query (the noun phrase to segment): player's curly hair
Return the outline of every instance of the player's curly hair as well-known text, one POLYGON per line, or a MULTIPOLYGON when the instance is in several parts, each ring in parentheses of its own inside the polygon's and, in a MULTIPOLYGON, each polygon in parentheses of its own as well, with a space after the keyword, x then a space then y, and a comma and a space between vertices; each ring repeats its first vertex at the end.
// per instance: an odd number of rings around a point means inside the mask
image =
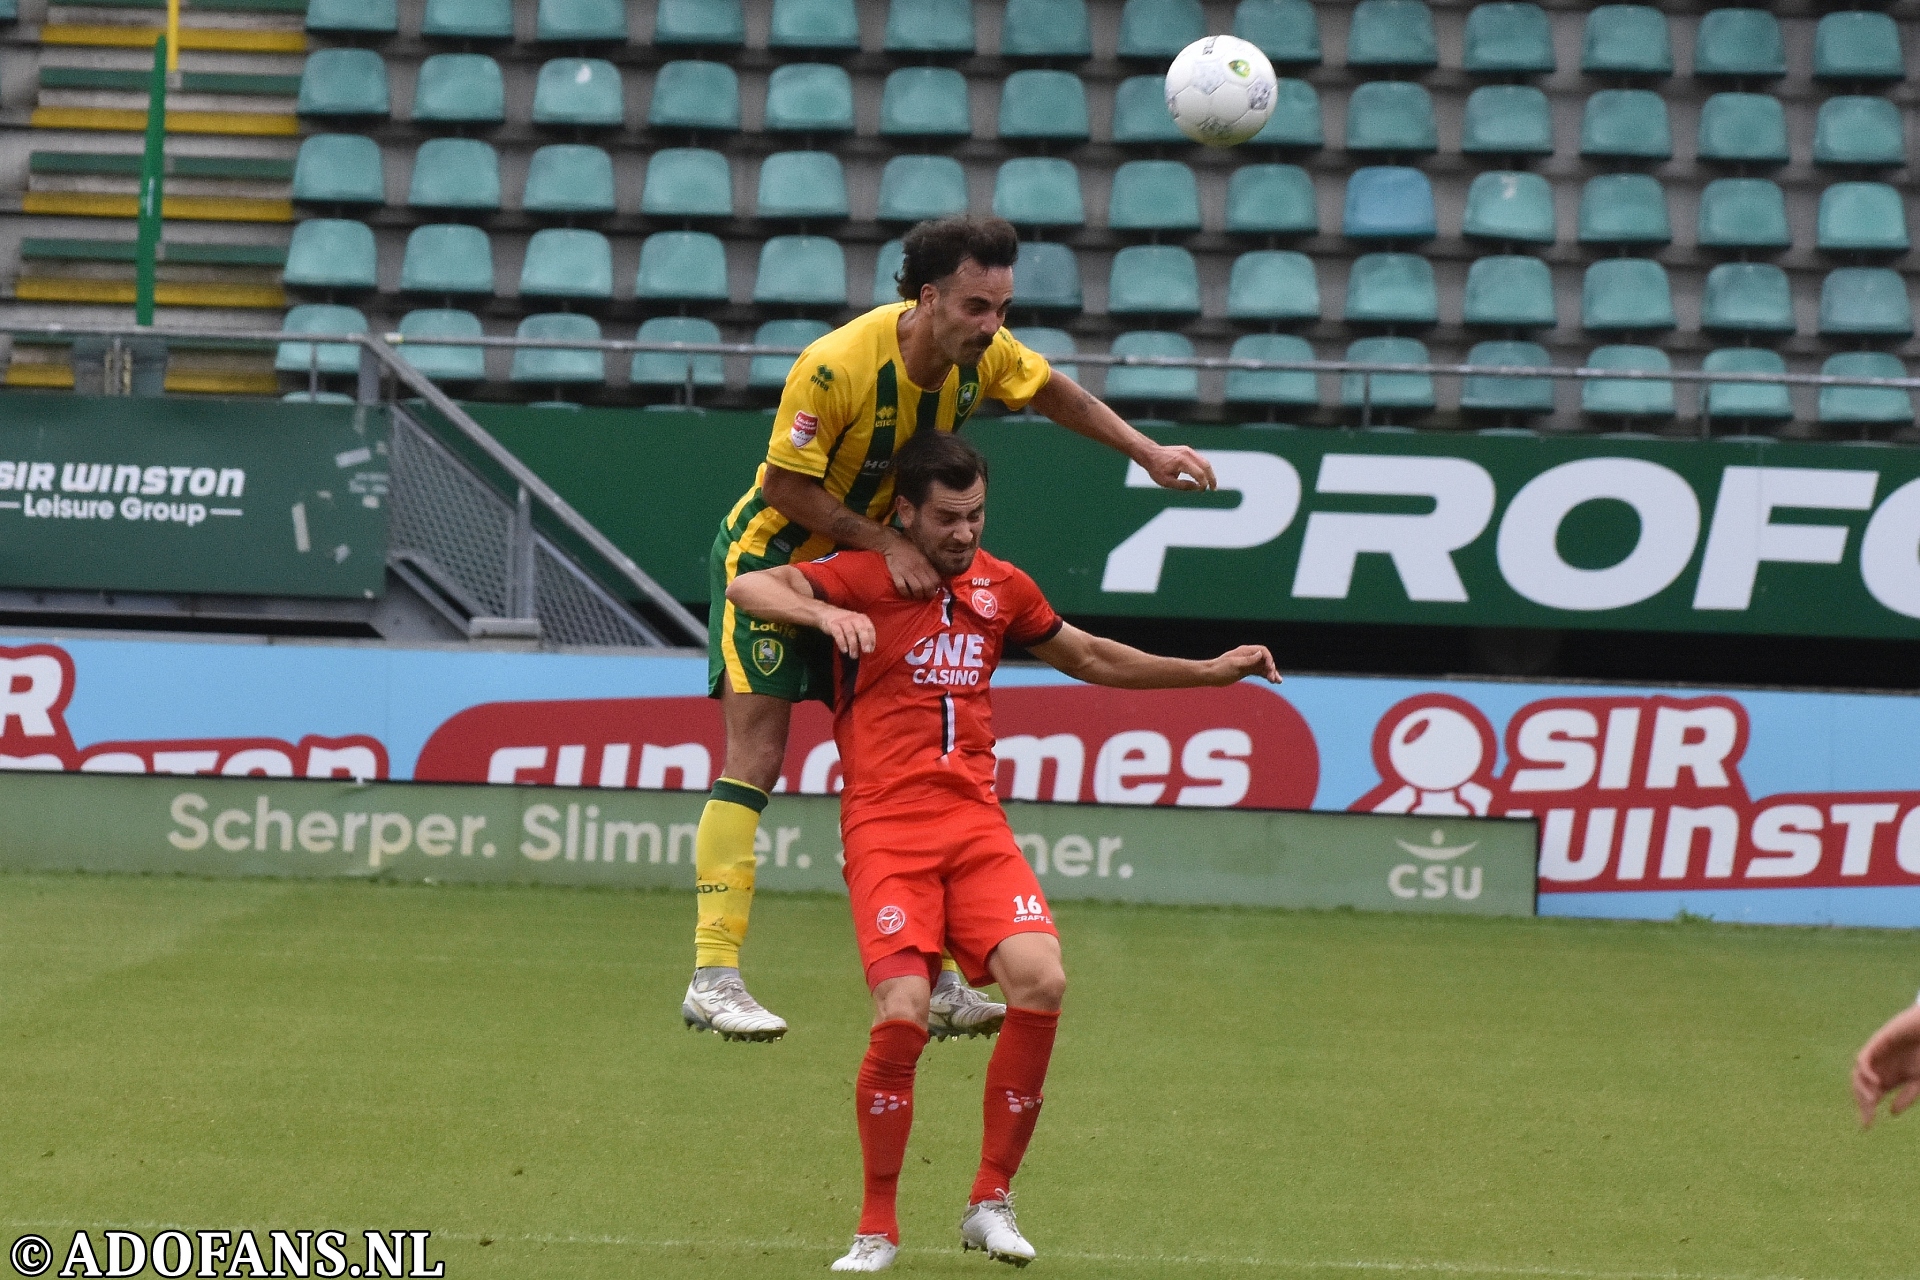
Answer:
POLYGON ((971 259, 984 267, 1013 267, 1020 250, 1016 231, 1011 223, 999 217, 964 214, 919 222, 904 236, 902 265, 895 278, 899 294, 905 300, 918 301, 923 285, 934 283, 953 273, 965 259, 971 259))
POLYGON ((935 481, 952 490, 967 490, 977 481, 988 480, 988 462, 977 447, 957 434, 936 430, 919 430, 894 454, 895 493, 914 507, 922 506, 935 481))

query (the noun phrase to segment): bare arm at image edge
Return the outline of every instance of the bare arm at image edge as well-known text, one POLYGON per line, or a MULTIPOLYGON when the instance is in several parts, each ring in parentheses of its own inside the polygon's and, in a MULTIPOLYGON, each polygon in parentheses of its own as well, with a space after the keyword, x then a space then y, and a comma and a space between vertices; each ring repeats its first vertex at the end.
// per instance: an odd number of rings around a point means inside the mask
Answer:
POLYGON ((1138 463, 1159 487, 1184 490, 1213 490, 1217 484, 1212 467, 1198 451, 1183 445, 1160 445, 1124 421, 1113 409, 1056 368, 1028 404, 1035 411, 1071 431, 1109 447, 1138 463))
POLYGON ((1252 675, 1277 683, 1282 679, 1267 648, 1256 645, 1240 646, 1216 658, 1202 661, 1156 656, 1106 638, 1096 636, 1066 624, 1051 639, 1029 647, 1035 657, 1067 675, 1091 684, 1128 689, 1184 688, 1229 685, 1252 675))

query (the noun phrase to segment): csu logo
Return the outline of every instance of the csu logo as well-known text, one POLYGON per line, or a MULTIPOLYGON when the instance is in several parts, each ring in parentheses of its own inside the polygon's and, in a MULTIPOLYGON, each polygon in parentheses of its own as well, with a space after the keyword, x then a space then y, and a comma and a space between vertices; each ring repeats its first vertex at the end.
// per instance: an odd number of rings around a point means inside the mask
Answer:
POLYGON ((881 935, 890 936, 898 932, 905 927, 907 917, 905 911, 896 905, 889 904, 880 909, 876 917, 876 926, 881 935))
POLYGON ((769 638, 762 638, 754 641, 751 650, 752 660, 762 674, 770 676, 782 663, 784 656, 784 647, 779 641, 769 638))

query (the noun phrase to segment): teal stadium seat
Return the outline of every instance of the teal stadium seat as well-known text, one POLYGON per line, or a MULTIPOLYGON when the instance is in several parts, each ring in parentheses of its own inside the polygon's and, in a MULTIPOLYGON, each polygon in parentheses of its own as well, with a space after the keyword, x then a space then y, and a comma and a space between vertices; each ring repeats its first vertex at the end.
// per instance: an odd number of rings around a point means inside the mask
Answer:
POLYGON ((1190 145, 1189 140, 1179 131, 1166 107, 1163 75, 1144 75, 1127 78, 1117 87, 1114 101, 1113 142, 1124 145, 1190 145))
POLYGON ((546 42, 626 42, 628 35, 625 0, 537 0, 535 40, 546 42))
POLYGON ((1821 17, 1816 28, 1812 71, 1816 79, 1843 81, 1897 81, 1906 77, 1899 27, 1889 13, 1861 10, 1829 13, 1821 17))
POLYGON ((369 137, 347 134, 315 134, 303 140, 296 157, 292 185, 292 197, 295 201, 339 205, 382 205, 385 201, 383 170, 378 144, 369 137))
POLYGON ((1816 120, 1813 158, 1816 165, 1847 166, 1898 167, 1906 163, 1903 120, 1898 106, 1885 98, 1865 96, 1837 96, 1821 103, 1816 120))
POLYGON ((1198 316, 1202 306, 1196 263, 1191 253, 1182 247, 1157 245, 1136 245, 1123 248, 1114 255, 1110 276, 1108 310, 1115 315, 1198 316))
POLYGON ((1578 219, 1578 240, 1584 244, 1665 245, 1673 239, 1665 191, 1659 182, 1647 174, 1609 174, 1590 179, 1583 189, 1578 219))
POLYGON ((1350 266, 1344 319, 1349 322, 1389 324, 1432 324, 1438 320, 1437 293, 1432 265, 1426 258, 1410 253, 1369 253, 1354 259, 1350 266))
POLYGON ((1540 89, 1525 85, 1490 85, 1475 89, 1468 97, 1463 114, 1462 152, 1468 154, 1547 155, 1554 151, 1551 114, 1546 96, 1540 89))
POLYGON ((1086 221, 1078 168, 1065 159, 1045 157, 1023 157, 1005 161, 998 170, 993 200, 993 213, 1020 226, 1081 226, 1086 221))
POLYGON ((1698 213, 1698 242, 1702 247, 1742 249, 1754 248, 1771 249, 1790 247, 1791 239, 1783 192, 1775 182, 1756 178, 1728 178, 1712 181, 1702 190, 1698 213))
MULTIPOLYGON (((1666 159, 1672 156, 1672 140, 1666 104, 1656 92, 1638 89, 1611 89, 1598 91, 1589 97, 1583 113, 1580 153, 1585 156, 1645 159, 1666 159)), ((1634 6, 1603 6, 1621 8, 1634 6)))
POLYGON ((415 155, 407 204, 411 207, 482 210, 498 210, 501 206, 501 187, 498 156, 493 147, 480 140, 468 138, 433 138, 422 144, 415 155))
POLYGON ((1347 65, 1354 67, 1430 68, 1438 65, 1436 38, 1432 12, 1424 0, 1360 0, 1351 13, 1347 45, 1347 65))
POLYGON ((1228 285, 1227 316, 1233 320, 1271 323, 1319 319, 1320 295, 1313 261, 1301 252, 1274 250, 1261 250, 1241 254, 1233 261, 1228 285))
POLYGON ((1497 0, 1473 6, 1465 22, 1463 67, 1467 72, 1480 75, 1547 74, 1557 69, 1549 17, 1539 5, 1518 0, 1497 0))
POLYGON ((740 0, 657 0, 653 44, 662 47, 705 46, 720 48, 738 48, 745 43, 744 17, 740 0))
MULTIPOLYGON (((1140 402, 1190 403, 1198 400, 1198 370, 1191 368, 1140 366, 1131 367, 1115 365, 1108 368, 1104 394, 1107 399, 1140 402)), ((1178 333, 1146 331, 1121 334, 1113 340, 1111 354, 1169 358, 1193 357, 1194 349, 1190 340, 1178 333)))
POLYGON ((304 116, 349 116, 386 117, 391 113, 386 67, 380 56, 371 50, 351 48, 330 48, 316 51, 308 56, 301 73, 296 112, 304 116))
POLYGON ((846 265, 841 245, 830 237, 794 235, 769 237, 762 245, 753 296, 755 304, 844 307, 848 301, 846 265))
MULTIPOLYGON (((279 372, 304 373, 314 370, 322 374, 355 374, 359 367, 359 346, 349 343, 306 343, 288 341, 277 346, 274 368, 279 372)), ((331 336, 368 333, 370 328, 363 313, 353 307, 331 304, 307 304, 291 308, 280 326, 284 332, 331 336)))
POLYGON ((1644 5, 1610 4, 1596 7, 1589 12, 1585 24, 1581 70, 1588 73, 1654 76, 1669 76, 1674 68, 1667 20, 1659 9, 1644 5))
POLYGON ((717 62, 693 60, 681 60, 664 64, 657 73, 647 121, 651 128, 723 132, 737 132, 741 126, 740 98, 737 75, 732 67, 717 62))
MULTIPOLYGON (((1554 408, 1554 386, 1551 378, 1489 375, 1471 375, 1462 380, 1461 408, 1471 411, 1529 415, 1551 413, 1554 408)), ((1466 363, 1484 367, 1551 367, 1551 360, 1544 348, 1533 342, 1502 340, 1477 343, 1468 351, 1466 363)))
POLYGON ((1240 0, 1235 11, 1233 34, 1258 46, 1275 66, 1315 66, 1323 60, 1316 12, 1308 0, 1240 0))
POLYGON ((1001 138, 1067 141, 1085 141, 1089 136, 1089 118, 1084 86, 1079 78, 1064 71, 1036 69, 1014 71, 1003 83, 998 116, 998 133, 1001 138))
POLYGON ((593 299, 610 299, 613 291, 611 248, 607 238, 597 231, 567 228, 549 228, 536 231, 528 243, 520 279, 519 292, 522 297, 547 297, 593 299))
POLYGON ((1702 306, 1702 330, 1770 334, 1791 334, 1795 329, 1788 278, 1780 267, 1759 263, 1724 263, 1714 266, 1706 277, 1702 306))
MULTIPOLYGON (((1344 407, 1358 408, 1367 403, 1378 409, 1432 409, 1435 403, 1433 379, 1427 374, 1371 374, 1348 373, 1341 376, 1341 402, 1344 407)), ((1367 337, 1349 344, 1345 357, 1349 362, 1378 364, 1430 364, 1429 352, 1423 343, 1408 337, 1367 337)))
POLYGON ((617 127, 624 123, 624 100, 620 71, 611 63, 601 59, 561 58, 551 60, 542 65, 537 76, 531 118, 536 125, 588 127, 617 127))
POLYGON ((1117 52, 1120 58, 1170 59, 1187 45, 1207 35, 1206 23, 1199 0, 1126 0, 1121 13, 1117 52))
MULTIPOLYGON (((1790 394, 1785 385, 1754 383, 1710 383, 1706 395, 1706 413, 1711 418, 1786 420, 1793 416, 1790 394)), ((1709 352, 1701 367, 1707 372, 1744 373, 1787 373, 1785 361, 1777 352, 1761 348, 1730 348, 1709 352)))
POLYGON ((1003 15, 1000 46, 1002 55, 1008 57, 1083 59, 1091 56, 1092 50, 1089 14, 1084 0, 1009 0, 1003 15))
POLYGON ((715 150, 692 148, 672 148, 655 151, 648 162, 640 212, 647 216, 665 218, 725 218, 733 215, 732 175, 726 156, 715 150))
POLYGON ((1910 244, 1901 192, 1889 184, 1869 182, 1848 182, 1831 184, 1822 191, 1817 220, 1817 245, 1824 252, 1905 253, 1910 244))
POLYGON ((610 155, 601 147, 579 144, 555 144, 538 148, 531 157, 522 205, 527 212, 565 216, 614 213, 616 209, 614 174, 610 155))
POLYGON ((764 128, 770 132, 851 133, 854 127, 853 97, 851 80, 846 70, 840 66, 817 63, 791 63, 774 69, 769 78, 764 128))
POLYGON ((1070 363, 1071 358, 1078 353, 1076 344, 1071 334, 1062 329, 1040 326, 1028 326, 1014 331, 1014 337, 1025 346, 1046 358, 1050 366, 1055 372, 1077 381, 1080 376, 1077 365, 1070 363))
POLYGON ((1636 331, 1674 328, 1675 320, 1667 274, 1660 264, 1649 259, 1619 258, 1595 262, 1586 269, 1582 295, 1582 324, 1588 331, 1636 331))
MULTIPOLYGON (((1318 405, 1317 375, 1309 371, 1233 369, 1227 372, 1224 400, 1228 403, 1314 408, 1318 405)), ((1251 334, 1237 338, 1228 352, 1231 359, 1308 362, 1315 358, 1311 345, 1301 337, 1279 334, 1251 334)))
POLYGON ((1820 306, 1820 332, 1824 335, 1905 337, 1913 334, 1912 310, 1904 278, 1895 270, 1873 267, 1846 267, 1829 272, 1823 281, 1820 306))
POLYGON ((1462 224, 1463 234, 1475 238, 1522 243, 1551 244, 1556 238, 1555 213, 1551 188, 1542 175, 1524 172, 1486 172, 1476 176, 1469 188, 1462 224))
MULTIPOLYGON (((1899 388, 1852 387, 1820 387, 1817 399, 1817 414, 1819 422, 1870 425, 1894 425, 1911 423, 1915 417, 1911 392, 1899 388)), ((1882 352, 1837 353, 1823 364, 1821 372, 1826 375, 1882 378, 1904 378, 1909 374, 1898 357, 1882 352)))
POLYGON ((859 26, 854 0, 774 0, 768 44, 769 48, 857 50, 859 46, 859 26))
MULTIPOLYGON (((678 354, 667 352, 636 352, 631 362, 629 380, 634 386, 651 387, 719 387, 725 385, 723 357, 717 354, 678 354)), ((682 342, 692 344, 719 344, 723 340, 718 327, 708 320, 689 317, 654 317, 642 322, 634 338, 642 342, 682 342)))
POLYGON ((411 117, 418 122, 485 124, 504 122, 504 83, 500 65, 490 56, 468 53, 435 54, 421 63, 416 84, 411 117))
POLYGON ((972 125, 966 77, 950 67, 908 67, 889 73, 882 92, 880 130, 882 136, 965 138, 971 135, 972 125))
POLYGON ((1784 42, 1778 22, 1771 13, 1759 8, 1726 8, 1710 10, 1703 15, 1696 29, 1694 56, 1694 74, 1701 77, 1776 78, 1786 74, 1784 42))
POLYGON ((1236 167, 1228 181, 1224 228, 1231 234, 1279 236, 1317 235, 1319 229, 1316 197, 1311 178, 1300 166, 1276 164, 1253 164, 1236 167))
POLYGON ((1463 320, 1466 325, 1511 328, 1553 328, 1557 322, 1551 273, 1545 261, 1536 257, 1515 255, 1479 258, 1470 265, 1465 288, 1463 320))
POLYGON ((779 219, 842 219, 850 216, 844 173, 837 155, 820 151, 788 151, 766 156, 760 171, 755 216, 779 219))
POLYGON ((899 301, 898 277, 904 262, 904 242, 900 239, 892 239, 881 245, 876 254, 873 281, 872 305, 877 306, 899 301))
POLYGON ((1310 84, 1298 79, 1279 78, 1276 83, 1274 109, 1266 124, 1243 146, 1316 149, 1324 145, 1324 129, 1318 96, 1310 84))
POLYGON ((884 166, 880 180, 877 214, 879 221, 912 222, 966 212, 969 204, 965 172, 957 160, 948 156, 894 156, 884 166))
POLYGON ((1784 112, 1780 100, 1770 95, 1741 93, 1719 93, 1708 98, 1701 111, 1698 136, 1698 153, 1701 159, 1746 164, 1784 164, 1789 158, 1784 112))
POLYGON ((512 0, 425 0, 421 33, 427 39, 466 40, 511 40, 513 36, 512 0))
POLYGON ((372 231, 364 222, 335 219, 310 219, 294 226, 282 278, 288 286, 322 289, 371 289, 377 285, 377 255, 372 231))
POLYGON ((309 31, 375 34, 392 34, 398 30, 397 0, 310 0, 306 7, 305 26, 309 31))
POLYGON ((1431 186, 1425 174, 1416 169, 1393 166, 1370 166, 1354 170, 1348 180, 1345 196, 1342 232, 1347 238, 1380 240, 1431 239, 1436 235, 1435 203, 1431 186))
POLYGON ((685 302, 725 302, 728 298, 727 265, 723 243, 711 233, 691 231, 668 231, 651 234, 642 242, 634 292, 637 299, 685 302))
MULTIPOLYGON (((1594 379, 1581 383, 1582 411, 1593 415, 1639 417, 1670 417, 1676 411, 1672 381, 1653 379, 1594 379)), ((1629 345, 1611 345, 1595 349, 1587 358, 1586 367, 1610 370, 1653 371, 1668 372, 1672 367, 1668 354, 1658 348, 1629 345)))
POLYGON ((1023 245, 1015 266, 1013 308, 1046 311, 1079 311, 1082 306, 1082 288, 1078 260, 1072 249, 1062 243, 1036 242, 1023 245))
MULTIPOLYGON (((825 322, 808 319, 782 319, 766 322, 756 330, 753 340, 755 345, 804 348, 832 330, 825 322)), ((749 366, 748 387, 753 388, 777 388, 783 386, 797 357, 782 355, 753 356, 749 366)))
POLYGON ((1109 228, 1126 230, 1199 231, 1202 225, 1197 181, 1192 169, 1182 162, 1166 160, 1139 160, 1122 163, 1113 173, 1108 220, 1109 228))
POLYGON ((1414 154, 1432 153, 1439 147, 1431 96, 1424 87, 1410 82, 1378 81, 1358 85, 1349 97, 1346 125, 1346 147, 1348 151, 1414 154))
POLYGON ((890 0, 884 46, 888 52, 970 54, 975 51, 975 27, 971 0, 890 0))
POLYGON ((483 326, 478 317, 468 311, 449 309, 412 310, 402 317, 398 327, 404 341, 395 347, 396 354, 431 380, 438 382, 479 382, 486 378, 484 347, 436 345, 429 340, 483 336, 483 326))
MULTIPOLYGON (((605 352, 593 349, 539 348, 515 348, 508 377, 512 383, 556 386, 605 383, 605 352)), ((526 317, 517 328, 516 336, 526 339, 553 341, 599 341, 603 337, 598 322, 589 316, 571 313, 545 313, 526 317)))

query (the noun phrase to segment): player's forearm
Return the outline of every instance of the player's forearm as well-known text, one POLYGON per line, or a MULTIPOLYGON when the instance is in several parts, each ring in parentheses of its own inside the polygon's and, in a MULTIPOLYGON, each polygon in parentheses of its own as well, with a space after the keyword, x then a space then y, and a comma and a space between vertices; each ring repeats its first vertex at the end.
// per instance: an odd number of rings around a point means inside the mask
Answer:
POLYGON ((867 550, 884 550, 890 539, 899 535, 884 526, 852 510, 830 495, 816 479, 769 465, 763 487, 763 495, 779 514, 813 533, 831 539, 837 547, 867 550))
POLYGON ((1071 667, 1060 667, 1066 673, 1089 684, 1128 689, 1157 689, 1199 687, 1224 683, 1217 661, 1199 661, 1154 655, 1106 638, 1089 636, 1083 650, 1071 667))
POLYGON ((818 628, 822 625, 831 609, 825 602, 797 590, 782 579, 783 572, 796 572, 785 566, 773 569, 753 571, 738 575, 727 587, 726 597, 736 608, 763 621, 818 628))
POLYGON ((1138 462, 1153 445, 1151 440, 1129 424, 1105 403, 1056 369, 1029 404, 1035 411, 1067 429, 1111 448, 1138 462))

